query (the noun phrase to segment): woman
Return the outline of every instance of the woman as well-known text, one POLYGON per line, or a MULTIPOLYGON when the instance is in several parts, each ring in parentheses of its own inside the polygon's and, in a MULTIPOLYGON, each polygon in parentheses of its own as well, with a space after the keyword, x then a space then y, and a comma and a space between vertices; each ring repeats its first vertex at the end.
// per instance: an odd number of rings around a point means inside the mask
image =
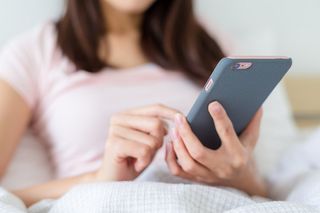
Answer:
POLYGON ((66 14, 55 24, 47 24, 19 38, 4 49, 0 57, 0 95, 2 99, 0 106, 0 175, 4 174, 10 160, 24 131, 29 127, 46 144, 55 167, 57 180, 13 192, 29 205, 45 198, 58 198, 77 184, 98 181, 116 181, 133 180, 147 168, 162 145, 167 132, 165 120, 175 122, 172 131, 172 141, 166 145, 166 161, 171 174, 190 180, 211 185, 230 186, 244 191, 251 195, 266 195, 266 190, 262 180, 255 169, 252 153, 258 138, 261 115, 261 109, 240 137, 236 135, 231 123, 222 106, 216 102, 210 104, 208 109, 214 121, 222 141, 222 147, 216 151, 206 149, 192 132, 183 114, 171 108, 173 105, 181 110, 186 103, 191 103, 212 69, 223 55, 218 45, 199 24, 194 18, 192 0, 128 0, 124 1, 112 0, 94 0, 88 1, 68 0, 66 14), (164 103, 170 107, 161 104, 156 102, 164 103), (148 106, 136 107, 143 104, 148 106))

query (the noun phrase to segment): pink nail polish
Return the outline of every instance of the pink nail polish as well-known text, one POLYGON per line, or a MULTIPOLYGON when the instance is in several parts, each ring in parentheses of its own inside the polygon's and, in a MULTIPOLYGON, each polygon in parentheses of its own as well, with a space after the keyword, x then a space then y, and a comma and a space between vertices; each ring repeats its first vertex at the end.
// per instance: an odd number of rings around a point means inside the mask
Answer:
POLYGON ((168 151, 171 150, 173 145, 172 146, 172 141, 169 141, 167 144, 168 151))
POLYGON ((182 126, 183 122, 183 118, 181 114, 176 114, 175 119, 176 125, 181 126, 182 126))
POLYGON ((170 132, 170 135, 173 142, 175 142, 179 140, 179 136, 177 130, 174 128, 172 128, 170 132))
POLYGON ((165 146, 166 153, 166 157, 167 155, 170 150, 170 146, 171 144, 170 143, 172 142, 167 142, 165 146))

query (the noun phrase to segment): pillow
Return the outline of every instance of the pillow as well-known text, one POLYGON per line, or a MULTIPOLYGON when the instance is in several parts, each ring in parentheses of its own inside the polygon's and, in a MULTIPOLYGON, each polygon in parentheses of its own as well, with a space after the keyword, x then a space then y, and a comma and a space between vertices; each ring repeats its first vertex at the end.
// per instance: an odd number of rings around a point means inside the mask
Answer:
POLYGON ((258 167, 261 173, 265 176, 269 174, 275 167, 280 158, 284 152, 291 146, 297 142, 298 136, 298 131, 294 123, 290 106, 287 97, 285 90, 282 84, 279 84, 271 94, 264 104, 263 107, 263 116, 261 126, 260 138, 255 151, 255 155, 257 162, 258 167))

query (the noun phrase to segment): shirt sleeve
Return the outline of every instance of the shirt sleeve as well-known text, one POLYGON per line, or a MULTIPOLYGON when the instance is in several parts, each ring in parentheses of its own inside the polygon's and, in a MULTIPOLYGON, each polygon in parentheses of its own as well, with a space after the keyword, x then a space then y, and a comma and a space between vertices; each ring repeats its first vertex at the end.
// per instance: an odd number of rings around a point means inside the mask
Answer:
POLYGON ((37 58, 37 47, 35 39, 31 32, 22 36, 14 40, 7 45, 1 50, 0 55, 0 78, 8 83, 26 102, 33 110, 37 100, 37 80, 40 66, 38 62, 39 56, 37 58))

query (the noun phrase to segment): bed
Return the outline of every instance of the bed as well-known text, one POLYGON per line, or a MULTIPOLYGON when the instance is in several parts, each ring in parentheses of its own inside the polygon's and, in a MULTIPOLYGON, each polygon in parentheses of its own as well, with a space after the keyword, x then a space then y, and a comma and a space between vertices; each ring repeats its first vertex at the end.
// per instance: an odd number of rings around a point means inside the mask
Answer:
MULTIPOLYGON (((252 212, 320 212, 320 174, 305 161, 300 161, 299 151, 305 138, 294 125, 290 108, 283 86, 279 85, 264 105, 264 115, 260 140, 255 151, 255 155, 259 169, 269 184, 271 199, 256 197, 250 197, 239 191, 228 188, 206 186, 189 182, 170 176, 164 163, 156 160, 135 182, 109 183, 99 183, 77 186, 58 200, 44 200, 27 209, 21 200, 10 193, 10 189, 16 189, 51 180, 54 173, 46 152, 43 146, 33 135, 31 131, 26 132, 6 174, 0 183, 0 212, 23 213, 28 212, 32 213, 77 212, 146 212, 150 213, 157 212, 227 212, 231 213, 252 212)), ((275 43, 272 32, 265 30, 260 32, 254 31, 249 32, 245 28, 245 34, 236 33, 237 38, 230 38, 234 44, 242 44, 234 48, 228 49, 229 45, 224 45, 230 54, 273 55, 275 47, 275 43)), ((47 10, 49 11, 61 10, 60 2, 58 6, 47 10)), ((219 41, 226 44, 225 35, 220 35, 219 41)), ((314 150, 319 150, 316 143, 310 143, 315 146, 314 150)), ((159 152, 158 158, 162 158, 163 152, 159 152)), ((310 140, 317 141, 316 135, 310 140)), ((307 156, 309 150, 305 150, 307 156)))
MULTIPOLYGON (((268 182, 272 198, 281 201, 277 201, 256 197, 249 197, 243 193, 234 189, 208 186, 188 182, 170 175, 163 161, 155 161, 135 182, 107 183, 101 183, 89 184, 75 187, 59 200, 44 200, 27 209, 19 199, 10 193, 9 189, 25 187, 33 184, 47 181, 53 178, 53 170, 44 148, 29 131, 27 131, 6 175, 1 182, 0 195, 0 212, 29 212, 36 213, 59 212, 281 212, 318 212, 320 205, 320 181, 320 174, 313 169, 303 170, 303 165, 296 171, 296 166, 292 164, 293 160, 299 161, 297 154, 297 146, 302 145, 299 141, 303 140, 293 122, 289 105, 282 85, 279 85, 264 105, 264 117, 262 123, 261 137, 255 153, 259 169, 268 182), (287 150, 296 150, 289 155, 287 150)), ((156 158, 161 158, 164 152, 160 152, 156 158)))

